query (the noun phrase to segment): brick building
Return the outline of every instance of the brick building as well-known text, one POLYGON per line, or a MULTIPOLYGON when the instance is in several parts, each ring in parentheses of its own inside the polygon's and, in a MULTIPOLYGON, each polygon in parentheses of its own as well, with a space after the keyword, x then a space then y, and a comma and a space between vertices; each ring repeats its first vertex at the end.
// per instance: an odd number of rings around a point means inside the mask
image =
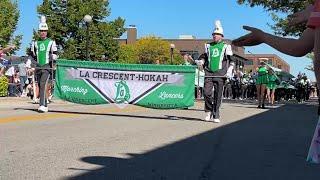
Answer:
MULTIPOLYGON (((290 65, 280 57, 274 54, 245 54, 245 49, 243 47, 231 46, 234 54, 233 58, 235 62, 237 68, 242 67, 246 73, 250 71, 255 71, 261 61, 264 61, 271 65, 284 71, 290 73, 290 65)), ((201 54, 205 52, 204 44, 208 42, 212 41, 212 39, 197 39, 193 36, 189 35, 182 35, 177 39, 163 39, 173 44, 174 44, 176 49, 179 50, 182 55, 187 53, 192 55, 193 59, 197 59, 201 54)), ((137 29, 133 24, 127 28, 127 39, 118 39, 119 43, 124 44, 131 44, 135 43, 138 39, 137 38, 137 29)), ((226 43, 230 44, 230 40, 226 39, 226 43)))
POLYGON ((250 70, 254 71, 259 67, 259 63, 262 61, 263 61, 274 67, 278 68, 286 72, 290 73, 290 66, 288 63, 278 56, 274 54, 245 54, 244 57, 249 60, 247 62, 246 60, 244 67, 245 71, 249 72, 250 70))
MULTIPOLYGON (((189 35, 182 35, 177 39, 162 39, 169 42, 170 43, 175 45, 175 47, 182 55, 187 53, 191 55, 192 55, 193 59, 197 59, 201 54, 205 52, 205 48, 204 47, 205 43, 212 41, 212 39, 197 39, 193 36, 189 35)), ((233 58, 235 61, 236 67, 240 67, 240 66, 244 67, 245 61, 247 61, 246 57, 245 59, 244 48, 242 47, 231 46, 234 54, 233 58)), ((127 28, 127 38, 125 39, 118 39, 119 43, 124 44, 131 44, 135 43, 138 39, 137 38, 137 28, 133 25, 132 25, 127 28)), ((224 40, 229 44, 230 44, 230 40, 224 40)))

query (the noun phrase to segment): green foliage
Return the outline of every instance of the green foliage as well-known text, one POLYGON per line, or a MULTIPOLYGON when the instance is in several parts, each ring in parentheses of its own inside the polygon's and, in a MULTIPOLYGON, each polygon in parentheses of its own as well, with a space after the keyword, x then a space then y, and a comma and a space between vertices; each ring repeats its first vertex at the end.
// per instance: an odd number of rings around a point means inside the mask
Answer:
MULTIPOLYGON (((171 60, 170 43, 161 39, 157 37, 152 36, 146 37, 139 39, 135 45, 136 47, 139 64, 157 64, 158 62, 161 64, 171 64, 171 60)), ((174 51, 173 64, 182 64, 183 62, 182 58, 179 52, 175 49, 174 51)))
POLYGON ((0 14, 0 45, 4 47, 5 47, 9 44, 14 44, 17 48, 14 50, 18 50, 21 44, 22 35, 20 35, 14 36, 14 33, 17 27, 19 16, 19 12, 18 8, 17 1, 7 0, 0 0, 0 5, 1 9, 0 14))
POLYGON ((120 45, 119 54, 119 60, 116 62, 120 63, 133 64, 137 64, 139 62, 138 57, 137 51, 135 47, 135 45, 120 45))
POLYGON ((106 18, 110 15, 109 2, 108 0, 70 0, 66 1, 56 0, 44 0, 42 4, 38 8, 38 14, 47 16, 47 23, 49 27, 49 36, 55 40, 60 50, 60 57, 68 59, 86 59, 87 26, 89 31, 89 55, 91 60, 102 60, 102 56, 106 56, 110 59, 117 59, 119 46, 117 40, 114 39, 120 37, 125 32, 124 25, 124 20, 120 17, 112 21, 107 21, 106 18), (92 16, 92 22, 87 25, 83 19, 86 14, 92 16))
MULTIPOLYGON (((170 43, 161 39, 157 37, 152 36, 148 36, 140 39, 135 44, 129 45, 122 45, 120 46, 119 55, 119 60, 116 62, 123 63, 147 64, 170 64, 171 62, 171 56, 170 43)), ((173 60, 173 64, 183 64, 183 59, 178 50, 175 49, 174 52, 173 60)))
POLYGON ((275 23, 276 24, 272 25, 269 24, 276 34, 286 36, 286 35, 293 36, 297 36, 301 35, 301 34, 305 28, 305 24, 302 24, 298 26, 290 27, 288 25, 288 21, 284 18, 281 17, 276 14, 280 13, 287 14, 287 15, 295 13, 304 9, 308 4, 312 4, 315 0, 298 0, 300 1, 294 0, 267 0, 269 1, 263 0, 237 0, 238 3, 241 4, 249 5, 251 7, 258 6, 262 6, 265 10, 269 12, 271 16, 275 23))
POLYGON ((308 65, 305 69, 311 71, 315 72, 314 71, 313 61, 314 59, 314 53, 311 53, 307 55, 307 58, 311 59, 312 63, 308 65))
POLYGON ((8 92, 8 80, 6 76, 1 76, 0 79, 0 97, 2 97, 7 96, 8 92))

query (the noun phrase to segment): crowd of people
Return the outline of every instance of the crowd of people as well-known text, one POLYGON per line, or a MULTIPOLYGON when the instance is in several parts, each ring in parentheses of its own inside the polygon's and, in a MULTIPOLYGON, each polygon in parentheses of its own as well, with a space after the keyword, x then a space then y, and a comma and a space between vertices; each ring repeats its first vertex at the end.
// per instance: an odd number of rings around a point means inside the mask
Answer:
POLYGON ((219 108, 223 99, 235 99, 242 100, 249 99, 258 101, 258 108, 266 109, 266 105, 274 106, 275 103, 279 101, 287 101, 296 99, 296 102, 301 103, 307 100, 312 96, 315 97, 317 93, 316 85, 311 83, 310 79, 305 74, 299 73, 296 78, 288 77, 284 77, 271 66, 262 60, 259 66, 255 71, 243 72, 244 67, 235 65, 232 56, 233 55, 231 47, 223 41, 223 30, 220 21, 217 21, 212 36, 213 41, 205 45, 206 52, 200 55, 197 60, 193 60, 189 54, 184 54, 185 65, 197 65, 195 81, 196 88, 195 93, 196 98, 203 98, 205 102, 205 109, 206 115, 204 120, 218 123, 220 120, 219 108))
MULTIPOLYGON (((291 78, 286 81, 281 81, 281 77, 276 77, 271 69, 266 73, 267 76, 265 82, 261 84, 262 78, 258 79, 259 75, 258 71, 243 72, 241 65, 239 69, 234 69, 231 76, 227 78, 224 84, 223 93, 223 99, 248 100, 257 100, 261 99, 259 108, 265 108, 263 104, 263 98, 270 105, 272 106, 276 103, 274 102, 295 100, 298 103, 302 103, 305 101, 309 100, 310 97, 316 97, 318 93, 316 92, 318 91, 315 84, 307 77, 305 73, 299 73, 295 78, 291 78)), ((200 76, 196 75, 195 82, 196 88, 195 92, 198 99, 203 97, 203 83, 204 75, 202 72, 200 76), (198 87, 198 77, 200 82, 198 87)))
MULTIPOLYGON (((0 61, 3 68, 3 72, 0 77, 6 77, 8 80, 8 87, 7 91, 9 97, 30 97, 34 103, 39 103, 39 87, 37 82, 36 71, 34 67, 31 67, 32 59, 30 56, 14 57, 17 60, 13 61, 19 63, 12 63, 12 60, 8 60, 5 58, 9 59, 13 57, 9 57, 3 56, 0 61), (8 61, 8 63, 4 68, 3 62, 5 62, 8 61)), ((53 79, 49 79, 48 85, 46 91, 47 102, 51 102, 53 94, 53 79)))

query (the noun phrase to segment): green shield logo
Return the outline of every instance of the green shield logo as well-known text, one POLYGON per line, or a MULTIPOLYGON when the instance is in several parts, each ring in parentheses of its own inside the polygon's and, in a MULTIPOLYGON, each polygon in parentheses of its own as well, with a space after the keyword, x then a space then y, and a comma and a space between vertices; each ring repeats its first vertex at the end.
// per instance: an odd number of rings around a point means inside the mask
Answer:
POLYGON ((212 57, 218 57, 220 55, 219 50, 218 48, 214 48, 213 50, 212 57))
POLYGON ((128 86, 125 81, 120 81, 115 83, 115 87, 117 88, 116 91, 116 96, 115 101, 118 105, 119 104, 126 102, 129 102, 130 96, 130 91, 128 86))

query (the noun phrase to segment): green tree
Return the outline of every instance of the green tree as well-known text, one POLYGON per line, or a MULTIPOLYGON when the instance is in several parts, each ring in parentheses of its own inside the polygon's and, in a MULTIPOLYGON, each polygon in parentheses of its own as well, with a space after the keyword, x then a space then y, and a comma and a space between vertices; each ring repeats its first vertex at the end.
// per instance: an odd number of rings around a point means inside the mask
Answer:
MULTIPOLYGON (((311 64, 304 68, 307 70, 315 72, 314 71, 314 69, 313 62, 311 63, 311 64)), ((311 59, 312 61, 314 60, 314 55, 315 54, 311 53, 307 55, 307 58, 311 59)))
MULTIPOLYGON (((170 43, 159 38, 154 36, 150 36, 142 38, 136 42, 136 46, 138 59, 140 64, 158 64, 156 63, 165 64, 170 64, 171 62, 170 43)), ((179 52, 175 49, 174 54, 173 60, 173 64, 181 64, 183 63, 182 58, 179 52)))
POLYGON ((14 50, 18 50, 21 44, 22 35, 20 35, 14 36, 14 33, 17 27, 17 25, 19 17, 19 12, 18 8, 17 1, 7 0, 0 0, 0 5, 1 9, 0 14, 0 45, 4 47, 8 45, 9 44, 14 44, 17 48, 14 50))
POLYGON ((309 4, 314 2, 314 0, 267 0, 269 1, 263 0, 238 0, 236 1, 240 4, 245 4, 250 6, 251 7, 257 6, 261 6, 268 12, 269 12, 272 18, 275 22, 275 24, 271 25, 269 24, 272 29, 274 30, 275 34, 285 36, 289 35, 290 36, 297 36, 301 35, 301 34, 305 28, 306 24, 302 24, 298 26, 294 26, 292 27, 288 26, 288 22, 286 18, 279 16, 279 13, 283 14, 287 14, 287 15, 295 13, 302 10, 309 4))
POLYGON ((138 58, 138 54, 136 48, 134 44, 129 44, 127 45, 120 45, 119 54, 119 60, 116 62, 130 64, 135 64, 139 62, 138 58))
MULTIPOLYGON (((119 54, 119 61, 117 62, 124 63, 147 64, 170 64, 171 62, 170 42, 163 40, 160 38, 153 36, 148 36, 140 39, 134 44, 130 45, 121 45, 120 47, 119 54)), ((183 64, 183 60, 181 55, 180 54, 177 50, 175 50, 173 55, 173 64, 183 64)))
MULTIPOLYGON (((304 10, 307 5, 315 3, 314 2, 314 0, 298 0, 300 1, 294 0, 267 0, 269 1, 261 0, 238 0, 236 1, 240 4, 245 4, 250 6, 251 7, 257 6, 261 6, 268 12, 269 12, 272 18, 275 23, 274 25, 269 25, 274 31, 276 35, 289 36, 300 36, 303 31, 304 31, 306 27, 306 23, 294 26, 289 26, 288 24, 288 20, 287 18, 283 18, 278 15, 280 13, 288 15, 304 10)), ((313 63, 304 68, 311 71, 314 71, 313 63)), ((313 60, 313 55, 312 53, 307 56, 307 57, 313 60)))
POLYGON ((49 27, 49 36, 55 40, 60 50, 60 57, 68 59, 85 59, 86 55, 86 44, 87 38, 86 34, 87 26, 83 19, 86 14, 92 16, 92 21, 89 25, 89 55, 91 60, 101 60, 103 56, 107 56, 108 58, 113 60, 118 58, 118 52, 119 46, 117 40, 114 39, 120 37, 125 32, 124 25, 124 20, 119 17, 113 21, 107 21, 106 18, 110 15, 109 0, 69 0, 65 1, 57 0, 44 0, 42 4, 37 9, 39 14, 47 16, 47 23, 49 27))

